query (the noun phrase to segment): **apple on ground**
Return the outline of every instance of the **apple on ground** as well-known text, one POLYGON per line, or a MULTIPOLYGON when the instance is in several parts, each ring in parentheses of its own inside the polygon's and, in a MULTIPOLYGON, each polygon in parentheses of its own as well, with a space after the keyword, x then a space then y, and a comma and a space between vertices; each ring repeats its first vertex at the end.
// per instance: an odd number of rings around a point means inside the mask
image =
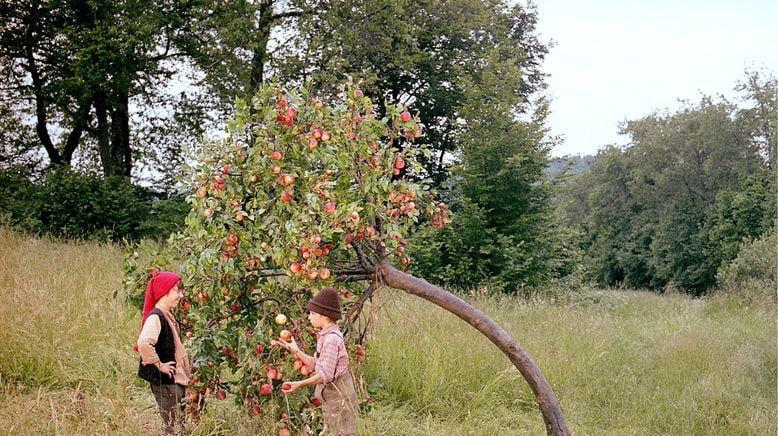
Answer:
POLYGON ((287 321, 287 317, 282 313, 280 313, 276 315, 275 320, 276 324, 281 325, 285 324, 287 321))
POLYGON ((271 394, 272 390, 272 385, 269 383, 264 383, 266 384, 262 384, 260 388, 260 393, 263 395, 267 395, 271 394))
POLYGON ((280 331, 279 336, 282 340, 287 341, 291 340, 292 336, 292 332, 286 329, 284 329, 280 331))
POLYGON ((220 400, 224 400, 225 399, 227 395, 225 391, 223 390, 219 390, 214 394, 216 398, 220 400))

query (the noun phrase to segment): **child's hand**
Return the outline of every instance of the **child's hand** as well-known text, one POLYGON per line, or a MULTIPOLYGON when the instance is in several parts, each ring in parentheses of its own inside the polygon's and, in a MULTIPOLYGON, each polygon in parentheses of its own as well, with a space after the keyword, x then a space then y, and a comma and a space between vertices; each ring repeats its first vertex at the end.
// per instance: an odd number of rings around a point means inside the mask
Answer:
POLYGON ((301 383, 297 382, 284 382, 281 387, 281 389, 284 394, 288 394, 293 392, 299 388, 301 383))
POLYGON ((294 354, 298 353, 300 350, 293 337, 287 342, 280 338, 276 340, 271 340, 271 345, 278 345, 282 347, 288 351, 294 354))

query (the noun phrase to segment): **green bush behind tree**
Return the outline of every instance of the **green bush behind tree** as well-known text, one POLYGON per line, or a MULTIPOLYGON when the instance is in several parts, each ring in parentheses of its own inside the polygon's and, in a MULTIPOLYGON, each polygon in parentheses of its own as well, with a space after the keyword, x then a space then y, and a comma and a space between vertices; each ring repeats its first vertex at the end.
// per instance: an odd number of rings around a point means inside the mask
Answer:
POLYGON ((170 195, 128 183, 124 177, 102 177, 86 174, 63 168, 49 173, 39 182, 33 181, 20 172, 0 171, 0 213, 5 222, 30 233, 51 235, 59 238, 96 240, 117 242, 122 240, 137 241, 144 238, 160 239, 165 238, 182 224, 189 207, 181 196, 170 195))

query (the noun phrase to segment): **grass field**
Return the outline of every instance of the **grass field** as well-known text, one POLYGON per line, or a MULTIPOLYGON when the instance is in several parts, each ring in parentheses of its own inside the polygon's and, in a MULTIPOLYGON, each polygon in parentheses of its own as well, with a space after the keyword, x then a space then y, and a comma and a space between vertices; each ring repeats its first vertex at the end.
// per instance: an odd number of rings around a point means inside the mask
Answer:
MULTIPOLYGON (((662 296, 639 292, 599 291, 577 296, 564 303, 529 302, 502 296, 475 296, 469 300, 503 326, 531 355, 553 387, 572 431, 579 435, 776 435, 778 401, 776 393, 776 314, 774 305, 744 308, 723 299, 695 300, 679 295, 662 296)), ((27 237, 0 227, 0 434, 156 434, 159 419, 148 387, 135 376, 137 358, 131 347, 138 333, 139 314, 126 305, 121 294, 121 250, 114 246, 89 243, 61 243, 27 237)), ((383 289, 373 310, 377 321, 362 374, 373 400, 360 419, 360 435, 544 435, 543 422, 529 387, 505 356, 464 322, 434 306, 396 291, 383 289)), ((242 415, 226 401, 216 404, 193 430, 195 434, 266 434, 272 423, 242 415)))

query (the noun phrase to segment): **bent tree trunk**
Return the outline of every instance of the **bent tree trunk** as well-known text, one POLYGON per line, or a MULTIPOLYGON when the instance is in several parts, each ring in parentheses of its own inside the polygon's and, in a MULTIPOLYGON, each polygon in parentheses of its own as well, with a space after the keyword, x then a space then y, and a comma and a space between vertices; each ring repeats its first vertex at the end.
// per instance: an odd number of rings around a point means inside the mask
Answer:
POLYGON ((429 301, 456 315, 478 330, 495 344, 512 362, 529 384, 535 395, 543 417, 548 435, 571 435, 560 407, 550 386, 532 359, 507 332, 498 325, 485 314, 449 292, 424 280, 403 272, 382 261, 376 267, 377 271, 385 284, 393 288, 400 289, 429 301))

